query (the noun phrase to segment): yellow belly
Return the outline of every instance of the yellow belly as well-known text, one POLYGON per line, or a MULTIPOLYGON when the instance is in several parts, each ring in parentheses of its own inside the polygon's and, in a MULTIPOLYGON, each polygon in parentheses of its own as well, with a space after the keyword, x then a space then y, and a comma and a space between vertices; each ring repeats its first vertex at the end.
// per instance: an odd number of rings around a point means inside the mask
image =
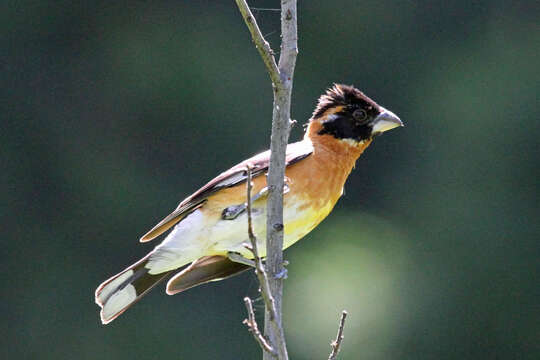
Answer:
POLYGON ((302 238, 317 226, 331 211, 335 203, 329 202, 325 205, 317 208, 309 207, 304 208, 298 215, 298 216, 292 217, 290 221, 285 220, 284 231, 284 248, 287 248, 302 238))
MULTIPOLYGON (((302 199, 296 198, 288 198, 284 205, 284 240, 283 249, 287 248, 302 238, 318 225, 330 212, 336 202, 329 201, 322 205, 320 203, 316 206, 302 199)), ((243 214, 233 221, 219 221, 211 230, 211 234, 207 234, 205 239, 211 239, 212 243, 208 246, 206 255, 225 255, 230 251, 239 253, 248 258, 252 257, 251 252, 245 248, 244 244, 249 242, 247 234, 247 222, 246 215, 243 214)), ((259 254, 262 257, 266 256, 266 204, 262 203, 255 207, 255 212, 252 218, 254 232, 258 242, 259 254)))

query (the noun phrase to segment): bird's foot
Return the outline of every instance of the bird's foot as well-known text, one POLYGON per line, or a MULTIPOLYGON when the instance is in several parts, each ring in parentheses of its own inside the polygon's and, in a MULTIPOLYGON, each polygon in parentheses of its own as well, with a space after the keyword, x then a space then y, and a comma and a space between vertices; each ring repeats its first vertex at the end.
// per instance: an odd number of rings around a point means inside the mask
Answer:
POLYGON ((228 252, 227 255, 228 259, 234 262, 246 265, 255 268, 255 263, 254 261, 244 257, 244 256, 239 253, 235 252, 228 252))
MULTIPOLYGON (((247 207, 247 203, 243 203, 241 204, 231 205, 226 208, 222 210, 221 219, 224 220, 233 220, 246 211, 247 207)), ((264 187, 257 193, 252 196, 251 201, 253 205, 257 200, 266 198, 268 195, 268 187, 264 187)), ((290 191, 290 187, 286 184, 291 181, 287 178, 285 178, 285 184, 283 190, 284 195, 290 191)))

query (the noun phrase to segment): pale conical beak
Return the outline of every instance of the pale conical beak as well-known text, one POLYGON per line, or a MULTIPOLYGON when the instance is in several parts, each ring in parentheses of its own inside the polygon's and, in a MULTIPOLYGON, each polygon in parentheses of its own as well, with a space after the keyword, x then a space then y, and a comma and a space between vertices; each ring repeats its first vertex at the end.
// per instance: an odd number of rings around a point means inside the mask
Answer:
POLYGON ((404 126, 402 122, 399 117, 390 111, 385 109, 381 107, 382 111, 375 119, 373 123, 372 130, 373 135, 379 134, 397 127, 401 127, 404 126))

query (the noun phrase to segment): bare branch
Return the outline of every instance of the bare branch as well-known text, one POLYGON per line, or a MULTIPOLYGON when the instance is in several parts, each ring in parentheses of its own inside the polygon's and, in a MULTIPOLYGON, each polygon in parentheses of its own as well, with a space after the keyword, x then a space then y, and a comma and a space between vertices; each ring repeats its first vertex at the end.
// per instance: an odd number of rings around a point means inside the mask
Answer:
MULTIPOLYGON (((270 46, 263 36, 245 0, 236 0, 237 5, 252 36, 254 42, 269 73, 273 85, 274 95, 272 126, 270 163, 267 180, 268 190, 267 216, 266 263, 265 270, 269 287, 268 296, 274 299, 272 307, 266 303, 265 320, 265 334, 281 360, 288 360, 285 338, 282 324, 281 307, 283 288, 283 277, 278 275, 284 273, 283 262, 283 235, 284 231, 283 214, 283 195, 285 171, 285 157, 290 128, 290 112, 293 77, 298 50, 297 43, 297 13, 296 0, 281 0, 281 32, 282 40, 279 63, 277 65, 270 46)), ((265 352, 262 359, 269 360, 271 355, 265 352)), ((266 284, 261 281, 261 289, 264 295, 266 284)), ((256 245, 252 247, 257 252, 256 244, 250 236, 250 240, 256 245)))
POLYGON ((261 288, 261 294, 264 300, 266 308, 267 308, 271 315, 270 321, 274 321, 275 317, 275 302, 270 289, 268 277, 258 251, 257 240, 254 234, 252 223, 252 201, 251 197, 252 185, 252 169, 250 165, 246 165, 247 181, 247 207, 248 229, 248 234, 250 241, 250 246, 245 246, 253 253, 256 272, 261 288))
MULTIPOLYGON (((267 208, 266 270, 269 277, 271 291, 275 301, 277 330, 269 320, 271 316, 270 312, 265 312, 265 333, 276 349, 281 359, 288 359, 284 333, 282 325, 282 316, 283 278, 276 275, 283 273, 283 236, 284 232, 283 209, 283 194, 285 171, 285 158, 290 128, 290 114, 293 77, 298 50, 297 39, 297 13, 296 0, 281 0, 281 31, 282 41, 279 61, 278 65, 281 84, 274 87, 274 96, 270 162, 267 180, 269 192, 267 208)), ((269 356, 265 356, 263 360, 269 360, 269 356)))
POLYGON ((274 57, 273 52, 268 42, 267 42, 262 34, 254 16, 245 0, 235 0, 242 16, 250 32, 256 47, 267 69, 274 87, 280 86, 281 80, 280 82, 279 70, 274 57))
POLYGON ((339 353, 340 349, 344 336, 343 337, 344 326, 347 315, 347 311, 343 310, 342 312, 337 335, 336 340, 335 340, 331 343, 332 351, 330 355, 329 356, 328 360, 336 360, 339 353))
POLYGON ((245 297, 244 300, 248 314, 248 318, 242 322, 247 326, 249 330, 252 334, 263 350, 269 353, 274 357, 277 357, 276 353, 261 333, 258 328, 257 322, 256 321, 251 299, 249 297, 245 297))

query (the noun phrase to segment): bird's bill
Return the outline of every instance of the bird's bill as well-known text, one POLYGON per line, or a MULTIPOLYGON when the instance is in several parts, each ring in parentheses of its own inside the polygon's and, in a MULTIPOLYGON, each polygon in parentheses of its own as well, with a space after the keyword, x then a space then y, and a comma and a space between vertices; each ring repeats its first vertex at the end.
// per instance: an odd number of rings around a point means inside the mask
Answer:
POLYGON ((404 126, 402 122, 397 115, 386 109, 382 108, 382 112, 376 117, 373 123, 373 127, 372 134, 379 134, 392 129, 398 127, 404 126))

